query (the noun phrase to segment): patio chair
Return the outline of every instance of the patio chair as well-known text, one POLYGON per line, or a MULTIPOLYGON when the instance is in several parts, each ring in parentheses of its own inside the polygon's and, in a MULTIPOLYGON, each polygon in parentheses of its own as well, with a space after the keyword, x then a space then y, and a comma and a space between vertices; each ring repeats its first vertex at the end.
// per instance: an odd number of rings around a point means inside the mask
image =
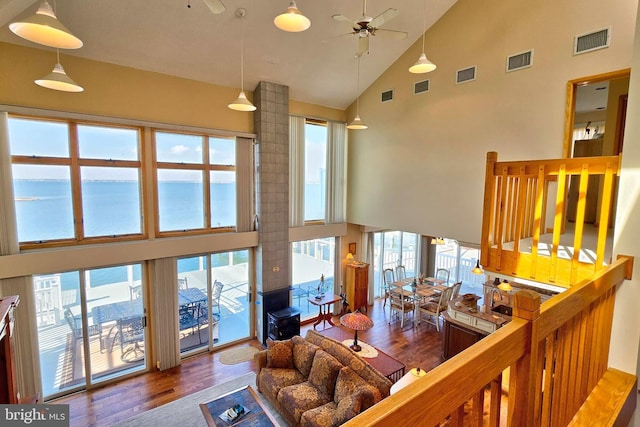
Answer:
POLYGON ((450 273, 448 269, 440 268, 436 270, 435 277, 437 279, 444 280, 447 286, 448 286, 449 283, 450 273))
POLYGON ((121 356, 121 360, 125 362, 136 362, 144 358, 144 349, 140 346, 140 342, 144 341, 144 326, 142 316, 135 316, 127 318, 119 319, 117 322, 118 334, 120 338, 121 356), (130 345, 126 348, 125 350, 125 345, 130 345))
POLYGON ((442 291, 439 297, 429 300, 425 303, 421 304, 419 308, 418 319, 418 323, 420 323, 422 318, 422 314, 427 314, 427 322, 436 326, 436 330, 439 331, 439 319, 441 313, 447 310, 448 302, 450 300, 454 287, 449 287, 442 291), (433 322, 429 319, 433 317, 433 322))
POLYGON ((401 328, 403 328, 405 316, 409 313, 413 313, 415 309, 415 305, 413 299, 404 296, 402 293, 392 290, 389 294, 390 304, 390 308, 389 325, 393 317, 394 312, 401 315, 401 328))
POLYGON ((388 268, 383 270, 383 284, 384 298, 383 309, 386 305, 387 299, 389 296, 390 289, 393 282, 395 282, 395 276, 393 270, 394 269, 388 268))
POLYGON ((396 276, 398 281, 406 279, 406 270, 404 265, 398 265, 396 268, 396 276))
POLYGON ((216 314, 216 310, 217 310, 217 314, 221 314, 220 304, 220 300, 222 291, 224 286, 223 283, 220 282, 216 280, 214 282, 212 294, 212 313, 216 314))
MULTIPOLYGON (((81 317, 75 317, 68 307, 64 312, 64 316, 71 329, 72 334, 74 339, 74 342, 78 340, 82 340, 83 336, 82 323, 81 317)), ((100 348, 101 352, 103 349, 102 332, 102 328, 100 324, 94 325, 88 325, 88 336, 91 337, 99 336, 100 342, 100 348)))
POLYGON ((202 314, 201 308, 199 303, 195 303, 184 305, 179 307, 179 331, 182 332, 190 329, 190 333, 194 334, 198 331, 199 342, 202 343, 199 331, 201 325, 200 321, 202 314))

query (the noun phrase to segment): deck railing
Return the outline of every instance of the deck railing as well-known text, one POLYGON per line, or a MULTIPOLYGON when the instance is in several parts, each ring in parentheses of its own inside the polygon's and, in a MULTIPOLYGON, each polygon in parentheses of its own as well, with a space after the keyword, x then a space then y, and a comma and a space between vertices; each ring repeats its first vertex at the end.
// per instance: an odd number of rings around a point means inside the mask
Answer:
POLYGON ((619 156, 607 156, 525 161, 497 162, 497 153, 490 151, 487 155, 480 262, 486 270, 567 287, 591 276, 606 264, 605 253, 615 191, 615 183, 619 170, 619 156), (581 260, 580 255, 584 248, 583 241, 585 230, 585 212, 588 206, 596 210, 597 241, 592 262, 581 260), (565 249, 560 246, 561 238, 565 231, 566 218, 569 207, 574 225, 571 242, 565 249), (543 246, 540 236, 552 231, 551 241, 543 246), (560 249, 572 251, 571 258, 562 257, 560 249), (528 239, 526 248, 522 247, 523 239, 528 239), (553 217, 553 224, 546 224, 547 219, 553 217), (547 215, 548 204, 553 211, 547 215))
MULTIPOLYGON (((630 277, 633 258, 622 257, 615 262, 601 269, 590 278, 541 304, 538 294, 526 289, 515 294, 514 315, 511 322, 429 372, 423 377, 395 393, 348 422, 344 426, 439 425, 442 421, 452 426, 481 425, 565 426, 570 422, 608 369, 608 354, 615 294, 617 286, 630 277), (508 395, 501 392, 501 374, 506 368, 510 369, 508 395)), ((635 399, 626 408, 635 409, 635 399)), ((634 386, 629 398, 636 396, 634 386)))

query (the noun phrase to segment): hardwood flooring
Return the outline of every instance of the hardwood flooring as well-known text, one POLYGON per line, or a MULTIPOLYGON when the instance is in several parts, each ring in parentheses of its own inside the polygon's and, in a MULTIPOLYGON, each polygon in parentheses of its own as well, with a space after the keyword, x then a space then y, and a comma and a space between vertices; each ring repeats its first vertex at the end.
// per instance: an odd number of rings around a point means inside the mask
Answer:
MULTIPOLYGON (((255 362, 251 361, 232 365, 226 365, 219 362, 219 352, 197 355, 183 361, 181 366, 163 371, 153 371, 100 388, 61 398, 50 403, 70 404, 70 423, 71 427, 106 426, 201 390, 227 381, 235 377, 255 370, 255 362)), ((411 315, 405 320, 405 326, 401 330, 399 317, 388 324, 388 304, 384 311, 382 300, 376 300, 367 313, 374 323, 372 330, 358 332, 359 340, 375 346, 404 363, 408 369, 415 367, 429 370, 442 363, 442 332, 437 332, 434 326, 423 321, 415 327, 411 315)), ((264 348, 255 338, 233 347, 250 346, 264 348)), ((301 327, 302 337, 312 325, 308 324, 301 327)), ((337 318, 333 318, 337 327, 341 327, 337 318)))

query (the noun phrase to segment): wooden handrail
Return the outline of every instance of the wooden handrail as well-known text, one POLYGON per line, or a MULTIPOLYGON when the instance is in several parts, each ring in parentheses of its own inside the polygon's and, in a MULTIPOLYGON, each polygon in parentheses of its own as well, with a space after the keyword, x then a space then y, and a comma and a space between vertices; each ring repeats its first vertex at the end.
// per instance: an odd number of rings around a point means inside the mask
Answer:
MULTIPOLYGON (((614 294, 617 286, 625 279, 629 279, 633 258, 621 256, 616 262, 571 289, 540 304, 539 297, 531 291, 523 290, 516 293, 513 320, 484 339, 435 368, 419 380, 410 384, 345 424, 349 426, 434 425, 450 417, 453 425, 461 425, 465 406, 472 399, 471 405, 483 405, 484 388, 490 385, 496 391, 496 379, 507 367, 511 370, 509 392, 507 425, 566 425, 573 417, 606 371, 614 294)), ((500 405, 493 394, 490 406, 489 423, 496 426, 500 423, 500 405)), ((471 411, 472 425, 478 425, 483 421, 477 409, 471 411)))

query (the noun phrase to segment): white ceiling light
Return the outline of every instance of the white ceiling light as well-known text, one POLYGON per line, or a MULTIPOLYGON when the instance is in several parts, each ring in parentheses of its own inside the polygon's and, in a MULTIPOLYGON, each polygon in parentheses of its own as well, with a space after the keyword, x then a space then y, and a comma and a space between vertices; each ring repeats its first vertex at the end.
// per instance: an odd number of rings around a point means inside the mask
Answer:
POLYGON ((359 115, 359 80, 360 60, 361 56, 358 56, 357 79, 357 88, 356 111, 356 115, 352 122, 347 125, 347 129, 356 130, 361 130, 369 128, 361 119, 359 115))
POLYGON ((22 21, 14 22, 9 25, 10 30, 17 35, 27 40, 40 44, 52 47, 66 49, 77 49, 83 46, 83 42, 69 31, 57 18, 49 3, 45 0, 37 10, 36 14, 22 21))
MULTIPOLYGON (((227 107, 233 110, 246 112, 255 111, 257 108, 248 100, 244 91, 243 83, 243 38, 242 23, 241 26, 241 47, 240 51, 241 55, 241 91, 237 99, 232 102, 227 107)), ((246 10, 242 8, 236 9, 235 15, 239 18, 243 18, 246 14, 246 10)))
POLYGON ((274 24, 281 30, 289 32, 301 32, 306 30, 311 26, 311 21, 307 17, 303 15, 297 7, 295 1, 291 0, 288 9, 279 15, 274 20, 274 24))
POLYGON ((426 10, 427 6, 425 1, 423 19, 423 25, 422 48, 422 52, 417 62, 412 65, 409 69, 409 72, 414 73, 427 73, 432 71, 436 69, 436 65, 427 59, 424 46, 425 42, 426 24, 426 10))
POLYGON ((60 63, 59 52, 57 52, 57 61, 51 73, 40 79, 33 81, 38 85, 50 89, 67 92, 80 92, 84 91, 84 88, 68 77, 60 63))

